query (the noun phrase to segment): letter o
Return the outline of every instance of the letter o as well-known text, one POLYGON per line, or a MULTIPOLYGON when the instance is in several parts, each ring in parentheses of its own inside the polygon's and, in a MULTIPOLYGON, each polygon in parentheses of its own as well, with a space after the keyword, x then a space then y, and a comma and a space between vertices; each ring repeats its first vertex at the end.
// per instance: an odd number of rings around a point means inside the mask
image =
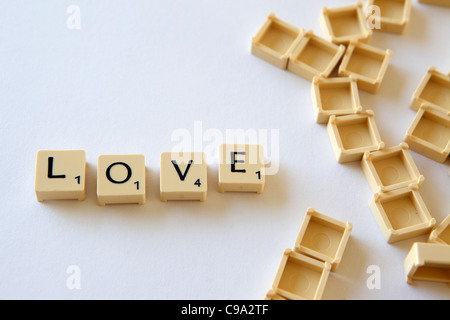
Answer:
POLYGON ((132 171, 129 165, 125 163, 121 162, 117 162, 112 164, 107 168, 106 172, 106 176, 109 181, 116 184, 121 184, 125 183, 130 180, 132 175, 132 171), (113 167, 117 165, 121 165, 124 166, 127 170, 127 176, 124 180, 120 181, 115 180, 111 177, 111 173, 110 172, 113 167))

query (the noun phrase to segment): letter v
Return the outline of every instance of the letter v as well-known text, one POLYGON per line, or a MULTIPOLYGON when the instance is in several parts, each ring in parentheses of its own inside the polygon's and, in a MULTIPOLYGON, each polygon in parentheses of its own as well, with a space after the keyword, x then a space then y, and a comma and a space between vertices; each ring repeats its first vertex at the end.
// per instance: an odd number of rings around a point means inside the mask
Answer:
POLYGON ((185 174, 182 174, 180 169, 176 161, 172 161, 172 163, 176 170, 182 182, 183 181, 184 181, 191 166, 193 161, 191 160, 190 160, 186 169, 184 173, 185 174))

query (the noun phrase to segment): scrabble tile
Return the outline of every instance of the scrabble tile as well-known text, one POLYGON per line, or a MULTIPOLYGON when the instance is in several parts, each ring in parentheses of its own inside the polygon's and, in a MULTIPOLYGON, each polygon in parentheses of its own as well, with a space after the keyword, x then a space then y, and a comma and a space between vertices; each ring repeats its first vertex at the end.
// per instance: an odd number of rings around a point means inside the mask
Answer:
POLYGON ((425 243, 416 242, 413 245, 405 260, 404 265, 407 284, 413 284, 415 280, 425 281, 440 282, 448 284, 450 288, 450 246, 446 245, 429 243, 425 243))
MULTIPOLYGON (((411 10, 412 4, 412 0, 368 0, 367 5, 370 6, 378 6, 380 15, 379 20, 380 24, 379 29, 375 28, 374 30, 382 31, 399 34, 403 34, 405 32, 410 20, 411 10)), ((374 13, 370 12, 367 15, 367 19, 374 13)))
POLYGON ((348 222, 343 222, 319 213, 314 208, 309 208, 302 224, 301 229, 297 238, 294 251, 298 253, 303 254, 321 261, 330 263, 332 272, 336 271, 339 265, 342 260, 343 254, 353 228, 352 224, 348 222))
POLYGON ((340 77, 345 77, 354 76, 357 80, 359 89, 374 94, 378 92, 391 60, 393 54, 391 50, 383 50, 367 44, 352 41, 349 45, 340 65, 338 73, 340 77))
POLYGON ((271 289, 276 292, 276 294, 289 300, 321 300, 331 269, 331 265, 327 262, 322 262, 302 254, 297 253, 288 248, 284 253, 273 284, 271 289))
POLYGON ((404 141, 409 145, 411 150, 423 155, 440 163, 444 163, 450 154, 450 116, 432 109, 431 107, 424 105, 418 112, 406 134, 404 141))
POLYGON ((237 192, 251 192, 262 193, 265 185, 264 150, 263 146, 259 145, 229 144, 220 145, 219 154, 219 181, 218 190, 223 193, 228 191, 237 192))
POLYGON ((365 152, 380 150, 384 148, 384 142, 382 141, 375 122, 373 112, 370 110, 366 110, 368 111, 358 114, 342 116, 337 117, 333 115, 330 117, 327 129, 334 152, 336 158, 339 163, 344 163, 361 160, 365 152))
POLYGON ((161 154, 160 177, 160 197, 161 201, 165 202, 169 200, 192 200, 205 201, 207 196, 207 166, 205 154, 200 152, 184 153, 178 153, 166 152, 161 154))
POLYGON ((324 39, 314 34, 314 32, 310 30, 303 35, 295 49, 292 52, 289 59, 287 69, 291 72, 300 76, 310 81, 312 81, 314 77, 328 77, 338 64, 345 52, 345 46, 340 46, 327 41, 324 39))
POLYGON ((275 16, 275 14, 270 14, 267 20, 258 32, 252 39, 252 43, 251 52, 256 56, 282 69, 286 69, 290 53, 297 44, 304 31, 303 29, 299 29, 283 21, 275 16))
POLYGON ((408 188, 404 188, 384 193, 375 194, 370 204, 370 207, 375 218, 385 239, 389 243, 393 243, 404 240, 409 239, 429 233, 436 223, 436 221, 430 214, 418 190, 408 188))
POLYGON ((100 155, 98 159, 97 193, 99 205, 114 204, 126 204, 131 203, 144 204, 146 200, 146 188, 145 159, 144 155, 100 155))
POLYGON ((85 199, 86 158, 85 152, 81 150, 42 150, 37 153, 35 184, 35 190, 38 201, 53 200, 69 200, 74 199, 81 200, 85 199))
POLYGON ((420 107, 424 104, 438 111, 450 116, 450 74, 447 75, 437 71, 435 67, 430 67, 427 71, 418 87, 414 92, 410 106, 412 109, 418 111, 420 107))
POLYGON ((327 124, 331 115, 339 116, 358 113, 362 113, 362 107, 360 101, 358 88, 356 79, 351 77, 333 78, 327 78, 315 77, 313 80, 311 89, 313 105, 314 117, 316 122, 322 124, 327 124))
POLYGON ((401 143, 399 146, 388 148, 383 150, 365 153, 361 162, 362 169, 374 193, 387 192, 406 187, 417 189, 422 185, 424 178, 420 173, 409 151, 409 146, 405 143, 401 143))
POLYGON ((448 215, 439 225, 437 228, 432 231, 429 237, 429 242, 448 245, 450 246, 450 215, 448 215))
POLYGON ((320 24, 326 39, 334 43, 348 45, 350 41, 359 41, 365 43, 369 43, 373 32, 367 25, 362 2, 355 3, 357 4, 332 8, 323 7, 320 17, 320 24))

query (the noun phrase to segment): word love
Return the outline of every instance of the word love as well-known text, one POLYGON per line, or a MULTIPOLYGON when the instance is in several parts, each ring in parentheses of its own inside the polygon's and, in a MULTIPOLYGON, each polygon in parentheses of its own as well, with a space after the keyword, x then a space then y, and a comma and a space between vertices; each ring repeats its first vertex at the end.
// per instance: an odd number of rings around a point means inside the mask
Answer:
MULTIPOLYGON (((86 153, 81 150, 42 150, 37 153, 35 184, 35 190, 38 201, 53 200, 85 200, 86 170, 86 153)), ((144 155, 102 155, 98 157, 97 178, 97 196, 99 205, 133 203, 144 204, 146 200, 146 171, 144 155)), ((161 154, 160 173, 160 199, 164 202, 172 200, 187 200, 206 201, 208 185, 207 180, 207 166, 205 152, 166 152, 161 154)), ((219 145, 218 186, 218 192, 251 192, 262 193, 265 185, 264 156, 264 149, 261 145, 233 144, 219 145)))

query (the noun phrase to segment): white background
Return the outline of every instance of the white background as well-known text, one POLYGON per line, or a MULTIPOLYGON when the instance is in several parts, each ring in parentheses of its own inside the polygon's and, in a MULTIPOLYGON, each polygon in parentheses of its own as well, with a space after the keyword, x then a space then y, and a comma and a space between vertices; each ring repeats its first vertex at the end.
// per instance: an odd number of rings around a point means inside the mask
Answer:
MULTIPOLYGON (((323 6, 332 7, 354 3, 350 1, 247 0, 133 1, 0 1, 0 84, 1 136, 0 193, 2 197, 0 220, 0 299, 263 299, 272 284, 284 250, 293 246, 308 206, 355 226, 340 269, 329 277, 323 299, 450 299, 450 291, 446 284, 419 282, 410 287, 405 280, 403 262, 413 242, 427 240, 425 236, 390 245, 385 242, 369 207, 372 192, 358 162, 340 166, 335 160, 325 126, 316 124, 313 119, 309 82, 286 71, 281 70, 250 54, 251 40, 271 12, 295 26, 313 30, 320 35, 319 14, 323 6), (224 133, 228 129, 279 130, 280 169, 277 175, 268 177, 265 192, 261 194, 217 193, 217 166, 209 165, 209 193, 207 202, 159 202, 159 154, 173 149, 172 133, 179 128, 193 132, 195 121, 201 121, 203 131, 214 129, 224 133), (35 157, 39 149, 84 149, 87 154, 87 199, 83 202, 73 201, 37 202, 34 192, 35 157), (100 154, 136 154, 146 155, 147 179, 147 204, 98 207, 96 200, 96 161, 100 154), (66 269, 72 265, 80 266, 82 290, 68 290, 66 269), (81 30, 71 30, 66 27, 68 5, 77 5, 81 10, 81 30), (381 290, 368 290, 367 267, 378 265, 381 271, 381 290)), ((381 89, 377 95, 360 92, 363 108, 373 109, 381 135, 387 146, 399 145, 416 113, 408 108, 411 97, 429 66, 435 66, 441 73, 450 70, 450 9, 423 5, 414 0, 410 25, 403 36, 376 32, 371 44, 393 50, 394 55, 381 89)), ((442 165, 412 152, 418 168, 426 178, 421 193, 432 215, 439 224, 450 212, 449 161, 442 165)))

